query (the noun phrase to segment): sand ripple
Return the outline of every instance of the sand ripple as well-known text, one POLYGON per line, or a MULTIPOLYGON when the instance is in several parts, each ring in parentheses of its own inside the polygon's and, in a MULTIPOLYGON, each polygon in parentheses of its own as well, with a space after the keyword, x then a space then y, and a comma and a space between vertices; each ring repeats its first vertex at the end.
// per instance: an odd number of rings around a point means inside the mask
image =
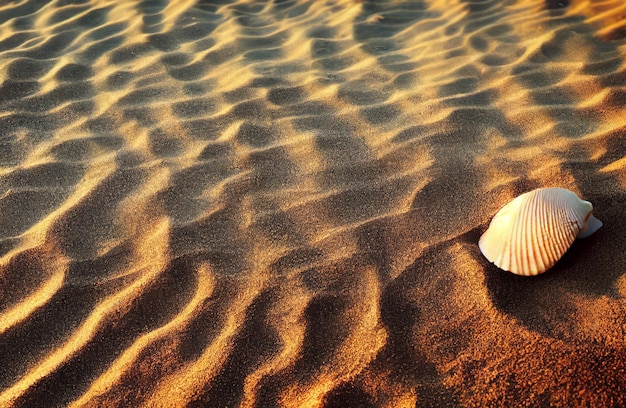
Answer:
POLYGON ((626 224, 626 62, 626 6, 620 1, 547 0, 313 1, 51 1, 22 0, 0 7, 0 406, 140 407, 461 406, 608 406, 625 404, 626 257, 621 226, 626 224), (482 257, 476 243, 496 210, 516 195, 539 186, 568 187, 593 202, 605 228, 589 239, 577 242, 550 273, 529 280, 501 272, 482 257))

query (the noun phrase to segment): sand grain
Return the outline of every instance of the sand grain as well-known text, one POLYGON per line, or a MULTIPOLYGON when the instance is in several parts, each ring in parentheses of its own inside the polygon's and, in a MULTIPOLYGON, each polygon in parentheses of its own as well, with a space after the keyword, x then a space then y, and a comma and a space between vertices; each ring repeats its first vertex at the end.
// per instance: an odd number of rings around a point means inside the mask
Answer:
POLYGON ((229 1, 123 2, 102 0, 41 2, 27 0, 0 5, 0 405, 17 407, 46 406, 368 407, 461 406, 612 406, 625 404, 626 257, 621 226, 626 224, 626 108, 626 6, 620 1, 461 0, 399 1, 229 1), (501 272, 482 257, 476 242, 498 209, 517 195, 540 186, 567 187, 592 202, 605 227, 588 239, 577 242, 549 273, 529 280, 501 272))

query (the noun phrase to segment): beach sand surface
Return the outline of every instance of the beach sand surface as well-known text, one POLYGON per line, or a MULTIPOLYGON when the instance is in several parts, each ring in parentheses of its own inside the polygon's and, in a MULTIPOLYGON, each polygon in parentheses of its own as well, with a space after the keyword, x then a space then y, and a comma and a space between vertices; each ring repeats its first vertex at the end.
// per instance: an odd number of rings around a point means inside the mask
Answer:
POLYGON ((626 404, 626 6, 621 0, 476 0, 368 1, 336 0, 211 1, 15 0, 0 4, 0 407, 246 407, 613 406, 626 404), (591 237, 576 242, 554 268, 538 277, 521 277, 500 270, 483 257, 476 243, 499 208, 524 191, 551 186, 566 187, 592 203, 604 227, 591 237))

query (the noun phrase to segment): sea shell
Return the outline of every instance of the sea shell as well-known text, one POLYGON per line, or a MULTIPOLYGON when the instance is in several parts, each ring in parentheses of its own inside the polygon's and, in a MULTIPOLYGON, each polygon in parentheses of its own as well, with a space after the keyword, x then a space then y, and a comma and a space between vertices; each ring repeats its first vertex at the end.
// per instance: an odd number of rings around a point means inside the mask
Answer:
POLYGON ((584 238, 592 234, 602 226, 602 222, 592 215, 592 204, 577 197, 575 193, 563 188, 540 188, 521 195, 516 198, 499 210, 492 220, 488 228, 479 240, 479 248, 485 257, 501 269, 520 275, 536 275, 544 272, 553 266, 564 254, 576 238, 584 238))

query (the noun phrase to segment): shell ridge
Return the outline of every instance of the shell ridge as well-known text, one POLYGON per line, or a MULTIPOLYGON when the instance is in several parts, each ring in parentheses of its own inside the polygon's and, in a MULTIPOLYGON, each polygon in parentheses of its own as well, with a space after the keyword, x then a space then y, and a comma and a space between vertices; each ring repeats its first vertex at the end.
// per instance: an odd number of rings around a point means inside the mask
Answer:
POLYGON ((520 244, 515 246, 518 250, 516 253, 516 270, 520 273, 526 275, 528 274, 528 270, 526 267, 525 260, 527 257, 528 251, 526 238, 528 234, 526 233, 528 225, 523 221, 527 219, 530 207, 529 201, 532 201, 532 195, 525 195, 522 204, 522 217, 517 217, 516 222, 517 226, 515 242, 520 244))
POLYGON ((536 229, 533 233, 533 236, 536 250, 535 251, 536 255, 537 273, 540 273, 546 270, 547 256, 546 249, 543 243, 545 236, 544 230, 545 232, 547 217, 546 206, 537 197, 535 206, 537 206, 536 210, 538 222, 536 223, 536 229))
MULTIPOLYGON (((552 217, 551 228, 551 234, 554 238, 550 242, 553 246, 555 254, 555 258, 558 259, 560 253, 562 253, 562 248, 564 239, 563 232, 561 227, 562 221, 564 217, 563 210, 560 202, 558 204, 555 216, 552 217)), ((556 262, 554 258, 551 262, 556 262)))
POLYGON ((521 216, 516 217, 515 222, 514 236, 512 241, 513 247, 513 257, 514 261, 512 266, 511 271, 516 271, 523 274, 523 271, 520 270, 520 259, 524 250, 524 243, 519 239, 522 235, 523 225, 522 221, 524 218, 523 214, 525 214, 526 210, 526 196, 521 196, 520 199, 521 202, 520 211, 521 216))
POLYGON ((568 224, 572 227, 574 227, 580 230, 580 228, 583 222, 584 222, 579 215, 578 206, 576 205, 570 205, 566 207, 566 208, 568 224))
POLYGON ((535 274, 536 265, 534 261, 533 232, 536 226, 536 222, 532 222, 532 218, 535 211, 535 205, 538 195, 536 194, 530 194, 527 202, 524 220, 528 220, 523 223, 523 229, 521 238, 525 244, 523 256, 521 260, 522 264, 522 268, 527 276, 535 274))
POLYGON ((563 255, 571 243, 568 243, 568 233, 569 217, 567 213, 567 209, 563 208, 563 204, 561 202, 559 208, 559 218, 556 224, 556 228, 558 233, 558 256, 554 263, 563 255))
POLYGON ((550 215, 549 211, 548 211, 550 207, 546 205, 541 205, 541 226, 540 237, 541 243, 540 243, 542 258, 542 267, 543 271, 549 268, 550 263, 553 256, 553 248, 549 245, 545 245, 546 240, 550 237, 548 233, 550 226, 550 215))
POLYGON ((527 269, 526 271, 528 275, 536 275, 538 272, 539 266, 536 261, 537 247, 536 235, 537 231, 540 227, 540 223, 534 222, 535 216, 538 209, 539 199, 540 198, 538 194, 534 194, 529 202, 529 208, 528 212, 530 221, 526 223, 526 229, 530 231, 526 234, 528 252, 526 255, 525 264, 527 269))
POLYGON ((583 230, 587 221, 588 217, 592 214, 593 210, 593 205, 588 201, 583 200, 579 199, 576 207, 579 223, 579 227, 580 231, 579 232, 583 230))
POLYGON ((569 233, 570 231, 569 237, 572 243, 578 234, 582 229, 588 214, 588 207, 585 203, 591 205, 588 202, 581 200, 575 195, 572 200, 575 200, 575 204, 570 202, 571 205, 567 207, 571 217, 569 233))
POLYGON ((545 245, 550 249, 551 255, 547 263, 546 268, 547 269, 553 266, 560 257, 562 253, 562 245, 563 239, 560 224, 563 215, 561 198, 558 194, 558 190, 551 190, 550 199, 548 200, 549 204, 549 225, 545 233, 547 237, 545 245))
POLYGON ((564 200, 558 199, 556 207, 555 215, 554 213, 551 233, 554 235, 554 239, 551 241, 554 245, 554 249, 555 255, 551 262, 552 266, 558 261, 564 252, 564 249, 566 249, 566 232, 563 227, 564 221, 567 218, 566 211, 563 207, 564 200))
POLYGON ((549 210, 550 206, 546 204, 546 191, 541 190, 537 198, 537 205, 538 207, 537 212, 539 213, 538 218, 536 235, 537 249, 538 256, 537 257, 537 274, 543 272, 549 267, 550 257, 548 254, 550 246, 546 244, 547 231, 549 230, 551 220, 549 210))
POLYGON ((567 200, 564 196, 560 201, 559 206, 559 219, 557 223, 558 250, 552 266, 563 256, 574 240, 573 230, 571 222, 570 206, 566 205, 568 204, 567 200))
POLYGON ((571 244, 571 237, 572 225, 569 213, 570 209, 567 205, 567 201, 563 198, 561 205, 563 209, 562 214, 563 218, 559 226, 561 230, 561 257, 565 253, 571 244))

